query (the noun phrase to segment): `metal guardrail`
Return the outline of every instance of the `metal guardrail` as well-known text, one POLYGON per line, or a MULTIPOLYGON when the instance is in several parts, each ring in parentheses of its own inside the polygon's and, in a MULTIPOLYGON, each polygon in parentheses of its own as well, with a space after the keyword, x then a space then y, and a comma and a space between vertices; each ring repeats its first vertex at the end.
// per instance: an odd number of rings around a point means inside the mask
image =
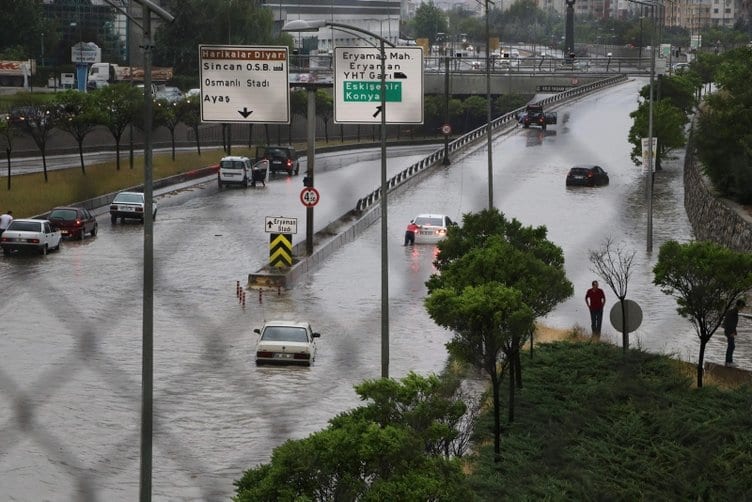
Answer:
MULTIPOLYGON (((391 192, 413 177, 429 168, 434 167, 442 161, 444 156, 444 147, 442 146, 430 155, 401 171, 387 181, 387 193, 391 192)), ((627 80, 627 76, 622 74, 565 91, 539 101, 543 105, 561 102, 599 90, 603 88, 618 84, 627 80)), ((455 152, 472 144, 485 137, 487 133, 487 126, 483 125, 457 138, 449 143, 448 148, 449 153, 455 152)), ((495 131, 516 122, 516 115, 525 110, 523 106, 512 111, 493 119, 491 123, 491 130, 495 131)), ((356 213, 361 213, 378 202, 381 196, 381 186, 358 200, 354 209, 356 213)))

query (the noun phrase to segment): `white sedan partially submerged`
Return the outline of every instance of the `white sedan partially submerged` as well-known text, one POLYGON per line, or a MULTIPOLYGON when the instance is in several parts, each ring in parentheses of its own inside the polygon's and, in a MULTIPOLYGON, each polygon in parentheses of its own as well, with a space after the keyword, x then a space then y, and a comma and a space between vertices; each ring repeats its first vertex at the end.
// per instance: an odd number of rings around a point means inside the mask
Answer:
POLYGON ((50 221, 39 219, 14 219, 3 233, 0 242, 4 255, 9 255, 14 252, 30 251, 45 254, 50 250, 59 250, 62 237, 61 231, 54 226, 50 221))
POLYGON ((315 358, 316 348, 315 339, 321 335, 313 331, 309 323, 305 322, 283 321, 267 321, 261 329, 255 328, 254 332, 261 335, 258 341, 256 349, 256 364, 270 363, 299 364, 310 366, 315 358))
POLYGON ((415 244, 435 244, 446 236, 449 227, 456 224, 448 216, 440 214, 419 214, 414 218, 414 222, 419 228, 415 236, 415 244))

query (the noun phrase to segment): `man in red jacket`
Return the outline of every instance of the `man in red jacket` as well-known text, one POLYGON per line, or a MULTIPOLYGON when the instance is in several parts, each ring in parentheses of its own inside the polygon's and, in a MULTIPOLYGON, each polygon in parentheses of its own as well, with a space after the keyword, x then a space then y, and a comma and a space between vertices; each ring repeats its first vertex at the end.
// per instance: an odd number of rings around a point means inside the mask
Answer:
POLYGON ((601 327, 603 314, 603 310, 605 305, 605 295, 602 289, 598 288, 598 281, 593 281, 592 286, 587 292, 585 296, 586 303, 590 311, 591 321, 591 329, 593 333, 599 335, 601 331, 601 327))
POLYGON ((418 225, 412 219, 406 228, 404 244, 406 247, 408 244, 413 245, 415 241, 415 237, 416 233, 419 229, 418 225))

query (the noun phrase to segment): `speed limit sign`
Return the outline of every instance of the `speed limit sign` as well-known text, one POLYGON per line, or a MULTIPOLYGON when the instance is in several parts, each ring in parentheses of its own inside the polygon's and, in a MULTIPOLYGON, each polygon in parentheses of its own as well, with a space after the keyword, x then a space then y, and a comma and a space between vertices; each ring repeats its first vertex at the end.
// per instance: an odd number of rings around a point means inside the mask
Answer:
POLYGON ((312 187, 306 187, 301 191, 300 195, 300 199, 303 205, 307 207, 311 207, 315 206, 318 202, 320 197, 318 190, 312 187))

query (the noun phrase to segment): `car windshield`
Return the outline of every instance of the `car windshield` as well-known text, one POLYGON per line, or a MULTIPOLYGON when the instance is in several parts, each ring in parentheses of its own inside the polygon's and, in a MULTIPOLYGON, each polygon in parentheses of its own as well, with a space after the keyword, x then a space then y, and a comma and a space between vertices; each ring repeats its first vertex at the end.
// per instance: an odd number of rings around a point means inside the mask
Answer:
POLYGON ((21 231, 40 232, 41 230, 41 222, 21 221, 15 220, 10 223, 7 230, 21 231))
POLYGON ((49 220, 58 220, 71 221, 76 219, 77 215, 77 211, 74 209, 56 209, 51 212, 49 216, 49 220))
POLYGON ((575 175, 585 175, 589 173, 589 169, 585 168, 573 168, 570 170, 570 174, 575 175))
POLYGON ((115 197, 114 202, 123 203, 143 203, 143 194, 137 193, 120 193, 115 197))
POLYGON ((442 227, 444 224, 442 217, 417 217, 415 220, 415 224, 422 226, 435 226, 442 227))
POLYGON ((223 169, 232 169, 241 170, 243 169, 245 164, 243 161, 237 160, 231 161, 233 160, 224 160, 220 162, 220 167, 223 169))
POLYGON ((267 151, 267 155, 272 156, 276 156, 287 157, 288 154, 287 151, 282 149, 277 148, 275 149, 268 149, 267 151))
POLYGON ((308 341, 306 330, 305 328, 280 326, 269 326, 264 329, 261 339, 263 341, 295 342, 300 342, 304 343, 308 341))

